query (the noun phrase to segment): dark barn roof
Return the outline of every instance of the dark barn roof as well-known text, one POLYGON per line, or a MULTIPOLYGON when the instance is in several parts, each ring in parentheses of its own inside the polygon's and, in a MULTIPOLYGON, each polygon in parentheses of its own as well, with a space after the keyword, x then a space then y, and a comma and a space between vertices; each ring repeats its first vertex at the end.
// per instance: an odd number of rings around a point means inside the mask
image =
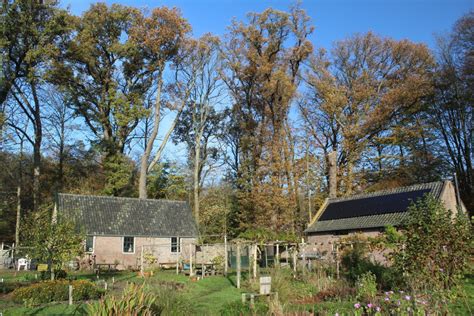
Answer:
POLYGON ((435 198, 439 198, 444 186, 444 182, 433 182, 431 183, 421 184, 389 190, 378 191, 376 192, 332 199, 328 200, 326 206, 321 210, 319 218, 308 227, 305 231, 307 233, 314 233, 347 230, 358 230, 370 228, 381 228, 389 225, 396 226, 400 224, 407 215, 407 210, 411 203, 421 198, 427 194, 432 194, 435 198))
POLYGON ((72 220, 89 235, 122 236, 167 237, 177 236, 186 237, 197 237, 197 228, 188 203, 179 201, 127 198, 117 197, 64 194, 58 194, 58 214, 59 220, 63 215, 72 220))

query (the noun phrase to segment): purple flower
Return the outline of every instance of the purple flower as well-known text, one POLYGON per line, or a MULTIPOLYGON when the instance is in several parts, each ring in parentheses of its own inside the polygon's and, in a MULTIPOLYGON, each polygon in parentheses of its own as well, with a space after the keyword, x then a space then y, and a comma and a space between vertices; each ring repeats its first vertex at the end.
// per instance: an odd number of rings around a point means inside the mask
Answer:
POLYGON ((339 315, 336 311, 336 314, 333 316, 339 316, 339 315))
POLYGON ((397 302, 398 307, 400 304, 401 306, 401 303, 399 299, 397 302))
POLYGON ((444 269, 440 268, 439 270, 440 272, 444 272, 444 269))
POLYGON ((400 290, 399 293, 403 294, 405 292, 402 290, 400 290))
POLYGON ((426 305, 427 303, 427 302, 423 300, 424 301, 421 301, 422 306, 423 305, 426 305))
POLYGON ((354 307, 357 309, 359 309, 361 307, 360 303, 356 303, 355 305, 354 303, 354 307))
POLYGON ((376 308, 377 313, 378 312, 382 311, 381 310, 381 309, 378 305, 376 308))
POLYGON ((367 306, 368 308, 372 308, 373 306, 373 304, 372 303, 368 303, 367 306))
POLYGON ((408 295, 407 294, 404 298, 408 301, 412 298, 408 295))
POLYGON ((383 300, 388 301, 391 299, 389 297, 384 297, 386 298, 383 300))

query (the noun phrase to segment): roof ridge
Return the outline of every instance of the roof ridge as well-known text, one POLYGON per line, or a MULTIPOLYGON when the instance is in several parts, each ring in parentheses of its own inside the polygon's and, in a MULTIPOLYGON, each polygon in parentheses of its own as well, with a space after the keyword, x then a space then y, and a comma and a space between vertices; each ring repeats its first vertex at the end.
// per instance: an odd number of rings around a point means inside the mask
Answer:
POLYGON ((64 193, 58 193, 58 196, 61 195, 65 196, 66 195, 70 196, 85 197, 103 198, 110 199, 115 199, 120 200, 118 199, 129 200, 152 201, 155 202, 159 201, 162 202, 170 202, 189 203, 186 201, 175 200, 165 199, 152 199, 148 198, 144 199, 138 198, 128 197, 124 197, 110 196, 104 195, 84 194, 64 193))
POLYGON ((443 181, 436 181, 424 183, 417 184, 389 189, 375 191, 373 192, 368 192, 356 194, 353 195, 334 198, 330 198, 327 202, 339 202, 343 201, 360 199, 385 195, 412 191, 416 190, 427 189, 427 188, 432 189, 437 185, 443 185, 447 180, 443 181))

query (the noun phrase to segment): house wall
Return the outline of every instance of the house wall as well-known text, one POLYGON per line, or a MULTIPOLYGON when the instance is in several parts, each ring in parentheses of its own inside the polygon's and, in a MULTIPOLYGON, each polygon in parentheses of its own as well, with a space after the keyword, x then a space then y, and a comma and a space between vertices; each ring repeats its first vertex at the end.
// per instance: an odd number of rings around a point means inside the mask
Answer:
POLYGON ((139 268, 141 260, 141 250, 143 245, 144 254, 149 254, 153 256, 159 264, 170 265, 176 264, 177 260, 186 256, 189 257, 190 245, 196 242, 196 238, 181 238, 181 248, 179 253, 175 253, 171 252, 171 238, 139 237, 135 237, 134 253, 123 253, 123 237, 113 236, 94 236, 94 248, 93 255, 95 255, 95 262, 98 264, 113 264, 118 262, 117 269, 139 268))
MULTIPOLYGON (((453 215, 457 214, 457 200, 455 188, 452 182, 450 181, 446 181, 442 192, 441 193, 440 199, 443 203, 446 209, 452 210, 453 214, 453 215)), ((468 212, 463 204, 461 206, 464 212, 468 212)))
MULTIPOLYGON (((382 233, 376 229, 368 229, 363 231, 357 231, 349 232, 348 234, 336 235, 330 233, 326 234, 309 234, 307 237, 307 242, 305 246, 305 253, 311 253, 318 252, 322 254, 324 260, 334 261, 333 250, 334 252, 334 244, 338 242, 342 238, 346 238, 352 235, 360 235, 372 238, 376 237, 382 233)), ((385 251, 373 251, 369 254, 369 258, 373 261, 383 264, 387 264, 386 254, 389 252, 385 251)))

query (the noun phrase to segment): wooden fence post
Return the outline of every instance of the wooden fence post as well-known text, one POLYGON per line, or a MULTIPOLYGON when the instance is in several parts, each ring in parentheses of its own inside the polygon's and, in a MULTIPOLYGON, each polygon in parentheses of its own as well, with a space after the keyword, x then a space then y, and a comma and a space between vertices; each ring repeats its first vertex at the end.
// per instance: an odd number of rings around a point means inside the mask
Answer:
POLYGON ((193 270, 193 253, 192 248, 193 244, 190 244, 190 248, 189 246, 190 252, 190 276, 193 276, 194 275, 193 270))
POLYGON ((227 239, 227 234, 225 234, 224 237, 224 276, 227 276, 228 270, 228 256, 227 239))
POLYGON ((143 278, 144 276, 144 247, 142 244, 141 248, 140 265, 140 273, 143 278))
POLYGON ((237 243, 236 263, 237 267, 237 288, 240 288, 241 270, 241 259, 240 255, 241 251, 240 247, 240 243, 237 243))
POLYGON ((296 246, 293 251, 293 268, 294 272, 297 272, 297 251, 296 246))
POLYGON ((277 263, 279 267, 280 259, 279 249, 279 245, 277 242, 276 247, 276 257, 275 255, 276 260, 275 260, 277 263))
POLYGON ((68 289, 69 291, 68 290, 69 298, 69 305, 73 305, 73 289, 72 285, 69 285, 68 289))
POLYGON ((257 244, 255 244, 253 250, 253 278, 256 279, 257 275, 257 244))

